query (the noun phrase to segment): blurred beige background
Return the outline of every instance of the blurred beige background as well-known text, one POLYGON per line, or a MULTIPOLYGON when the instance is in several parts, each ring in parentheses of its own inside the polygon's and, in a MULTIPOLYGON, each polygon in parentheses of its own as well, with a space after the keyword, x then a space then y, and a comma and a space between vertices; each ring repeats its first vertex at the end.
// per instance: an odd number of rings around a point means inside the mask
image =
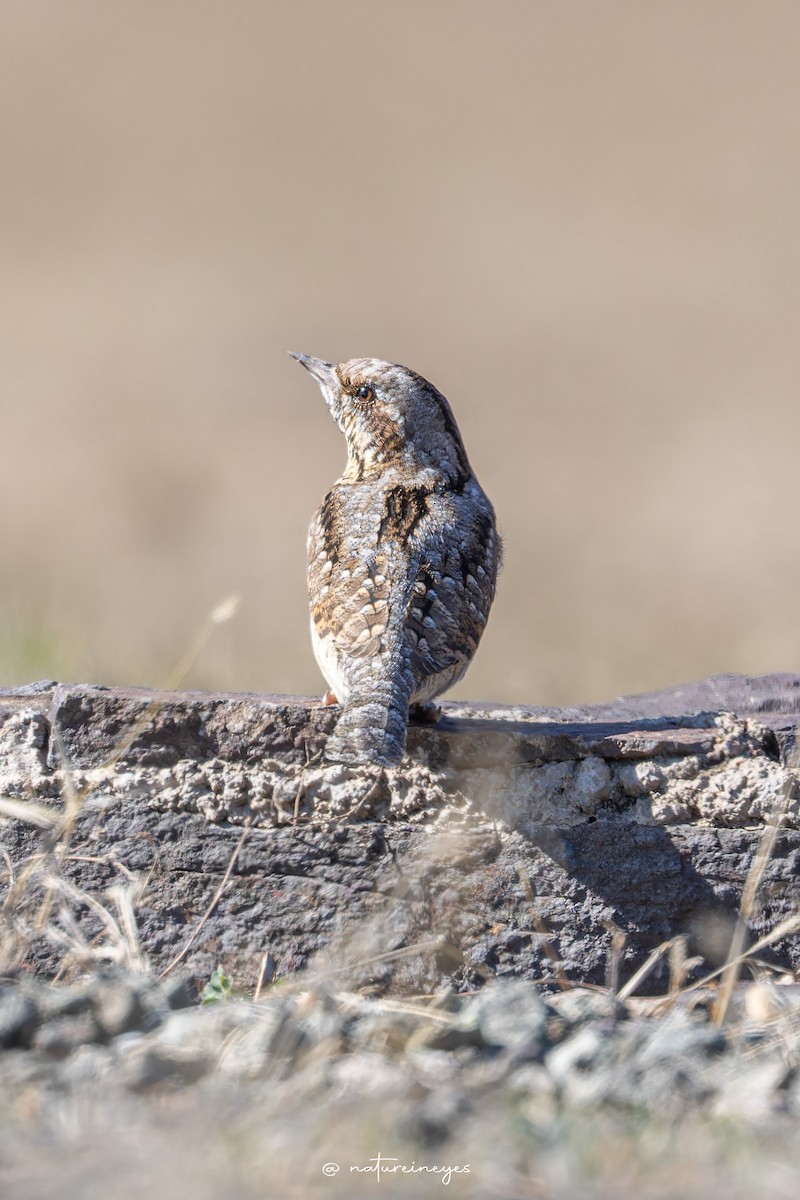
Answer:
POLYGON ((800 346, 800 7, 796 3, 492 0, 293 0, 4 0, 0 9, 0 572, 0 684, 46 676, 114 683, 161 683, 225 595, 241 595, 237 619, 217 629, 186 680, 192 686, 313 693, 323 688, 308 644, 304 537, 311 512, 344 465, 344 446, 309 378, 285 354, 291 348, 338 360, 364 354, 408 363, 450 397, 479 478, 495 502, 507 546, 501 588, 479 658, 455 695, 533 702, 593 700, 725 670, 753 672, 800 668, 798 489, 800 346))

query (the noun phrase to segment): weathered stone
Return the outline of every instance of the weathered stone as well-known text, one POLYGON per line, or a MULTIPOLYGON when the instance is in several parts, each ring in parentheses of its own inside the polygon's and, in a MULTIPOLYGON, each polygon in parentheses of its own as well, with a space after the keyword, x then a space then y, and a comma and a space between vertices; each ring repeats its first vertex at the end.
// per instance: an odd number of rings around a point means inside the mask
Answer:
POLYGON ((459 1017, 457 1028, 465 1030, 478 1029, 482 1045, 504 1050, 518 1061, 541 1058, 547 1043, 547 1009, 537 989, 525 980, 513 980, 501 989, 487 987, 466 1003, 459 1017))
POLYGON ((569 1026, 581 1025, 590 1021, 624 1019, 627 1015, 626 1007, 607 991, 600 992, 582 988, 576 988, 552 994, 548 998, 548 1006, 556 1011, 559 1017, 569 1026))
MULTIPOLYGON (((445 703, 440 724, 411 727, 408 760, 399 770, 374 775, 323 762, 321 753, 335 713, 302 699, 44 685, 0 693, 0 792, 17 806, 0 810, 0 835, 13 862, 21 864, 42 847, 58 846, 65 796, 80 801, 63 872, 71 885, 100 901, 117 921, 120 886, 132 895, 137 945, 116 938, 108 954, 120 963, 142 956, 160 973, 177 961, 198 989, 221 962, 240 989, 253 989, 268 960, 268 978, 289 976, 325 951, 324 969, 356 973, 360 984, 427 992, 447 981, 468 989, 497 974, 555 979, 555 970, 572 983, 604 983, 613 965, 623 983, 654 947, 680 932, 712 962, 724 958, 742 888, 765 823, 784 804, 783 827, 766 870, 752 935, 768 930, 800 905, 800 815, 788 763, 800 714, 800 680, 792 675, 751 679, 723 676, 695 685, 602 705, 560 710, 445 703)), ((44 976, 62 968, 64 937, 32 937, 27 963, 44 976)), ((71 892, 63 901, 94 944, 110 937, 109 928, 71 892)), ((789 968, 800 965, 797 943, 789 939, 768 951, 789 968)), ((45 865, 30 875, 28 895, 41 898, 45 865)), ((667 965, 661 962, 644 986, 663 989, 667 965)), ((147 1011, 163 1005, 148 997, 147 1011)))
MULTIPOLYGON (((594 1025, 588 1025, 557 1045, 547 1056, 545 1062, 551 1076, 557 1083, 568 1084, 574 1087, 578 1086, 582 1076, 589 1077, 590 1073, 607 1053, 610 1032, 594 1025)), ((593 1078, 587 1088, 587 1093, 594 1096, 596 1092, 596 1082, 593 1078)))
POLYGON ((726 1046, 725 1038, 719 1029, 700 1020, 693 1019, 687 1014, 681 1014, 683 1019, 665 1019, 651 1031, 637 1058, 638 1065, 644 1066, 659 1061, 674 1061, 685 1057, 696 1063, 722 1053, 726 1046))
POLYGON ((27 993, 10 983, 0 986, 0 1047, 28 1047, 34 1033, 39 1017, 37 1006, 27 993))
POLYGON ((33 1048, 53 1058, 66 1058, 81 1046, 103 1041, 105 1036, 91 1012, 85 1012, 78 1015, 64 1016, 50 1020, 36 1030, 32 1042, 33 1048))
POLYGON ((93 1007, 98 1026, 107 1037, 114 1037, 140 1028, 145 1015, 145 1010, 139 990, 133 981, 121 979, 100 979, 93 991, 93 1007))
POLYGON ((52 987, 37 989, 36 1000, 43 1019, 48 1020, 64 1017, 72 1017, 89 1011, 92 1006, 92 996, 93 986, 91 982, 83 982, 72 985, 57 985, 52 987))
POLYGON ((197 1081, 216 1067, 226 1037, 257 1020, 251 1006, 231 1003, 214 1006, 214 1010, 196 1009, 171 1013, 157 1030, 120 1044, 120 1077, 125 1087, 133 1091, 141 1091, 168 1081, 177 1085, 185 1085, 197 1081))

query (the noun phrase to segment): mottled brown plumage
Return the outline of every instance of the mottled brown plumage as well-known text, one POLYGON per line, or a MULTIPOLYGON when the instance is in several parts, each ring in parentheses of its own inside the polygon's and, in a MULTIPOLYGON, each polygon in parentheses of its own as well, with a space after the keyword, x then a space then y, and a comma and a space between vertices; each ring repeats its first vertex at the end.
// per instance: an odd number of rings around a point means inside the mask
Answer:
POLYGON ((500 546, 493 509, 471 470, 454 417, 445 398, 421 376, 401 366, 372 359, 353 360, 339 366, 296 353, 296 357, 317 380, 333 416, 347 438, 347 469, 325 498, 311 523, 308 542, 308 577, 313 648, 322 671, 343 710, 325 751, 330 760, 359 764, 398 765, 405 751, 409 704, 425 704, 461 678, 474 655, 492 604, 500 561, 500 546))

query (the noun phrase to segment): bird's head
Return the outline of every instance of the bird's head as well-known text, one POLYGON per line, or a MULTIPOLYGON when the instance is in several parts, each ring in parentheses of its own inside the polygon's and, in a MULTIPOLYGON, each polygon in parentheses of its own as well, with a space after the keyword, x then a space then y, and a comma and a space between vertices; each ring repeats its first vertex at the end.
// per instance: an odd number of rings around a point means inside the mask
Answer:
POLYGON ((375 359, 354 359, 337 365, 299 353, 292 354, 318 382, 333 417, 345 436, 348 448, 348 476, 359 479, 380 474, 394 466, 417 475, 431 473, 433 477, 452 486, 460 486, 469 477, 470 469, 459 431, 447 400, 435 387, 417 373, 405 367, 375 359))

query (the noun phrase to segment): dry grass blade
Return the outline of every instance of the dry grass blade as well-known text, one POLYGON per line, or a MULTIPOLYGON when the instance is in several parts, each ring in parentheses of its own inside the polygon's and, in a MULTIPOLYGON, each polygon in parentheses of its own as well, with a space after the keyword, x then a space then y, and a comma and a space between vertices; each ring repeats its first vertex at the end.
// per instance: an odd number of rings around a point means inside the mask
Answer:
POLYGON ((382 962, 386 962, 412 956, 416 954, 442 949, 447 943, 441 938, 426 942, 422 942, 384 952, 333 968, 328 974, 337 974, 359 969, 382 962))
POLYGON ((654 949, 642 965, 618 991, 616 996, 620 1000, 624 1000, 633 995, 636 990, 671 949, 674 939, 670 939, 654 949))
POLYGON ((88 862, 101 864, 111 866, 125 876, 131 884, 137 884, 137 878, 136 874, 127 868, 122 862, 110 855, 86 855, 74 853, 68 856, 69 862, 88 862))
MULTIPOLYGON (((82 857, 69 854, 73 828, 86 800, 95 788, 93 784, 77 785, 65 746, 61 729, 55 723, 51 731, 52 744, 61 770, 63 807, 60 813, 32 803, 0 798, 0 814, 40 827, 48 833, 45 855, 35 855, 18 873, 18 879, 12 881, 4 901, 4 909, 10 909, 21 902, 25 886, 39 870, 41 858, 49 859, 51 870, 40 879, 45 890, 33 928, 34 936, 49 928, 54 896, 60 893, 79 901, 95 913, 112 942, 114 956, 123 958, 131 969, 141 971, 146 969, 139 940, 132 892, 117 885, 108 892, 118 910, 119 924, 94 897, 75 888, 62 877, 66 861, 82 857)), ((234 616, 238 603, 237 597, 228 597, 211 612, 200 634, 180 661, 169 682, 174 688, 181 682, 216 627, 234 616)), ((162 706, 158 699, 149 704, 119 740, 103 765, 108 769, 120 762, 162 706)), ((130 874, 122 864, 114 864, 124 873, 130 874)), ((138 888, 137 897, 141 895, 143 888, 138 888)))
POLYGON ((532 886, 529 875, 523 866, 517 865, 517 873, 528 901, 531 905, 531 919, 534 929, 540 938, 540 944, 552 967, 558 985, 562 991, 572 990, 573 985, 565 973, 561 964, 561 960, 552 942, 552 935, 538 911, 532 886))
MULTIPOLYGON (((164 685, 166 690, 176 690, 184 680, 212 635, 216 627, 234 617, 238 607, 239 597, 230 595, 213 609, 199 633, 167 679, 164 685)), ((131 726, 127 734, 122 737, 104 763, 104 767, 112 767, 125 757, 139 736, 163 705, 162 699, 155 699, 147 705, 140 716, 131 726)), ((67 760, 59 729, 53 729, 59 760, 67 768, 67 760)))
POLYGON ((13 912, 18 909, 23 898, 28 892, 32 881, 49 856, 43 852, 38 852, 17 865, 16 871, 11 873, 9 885, 1 907, 4 912, 13 912))
POLYGON ((795 793, 796 770, 800 762, 799 752, 796 746, 791 753, 787 767, 787 774, 780 799, 769 823, 765 826, 744 885, 738 918, 728 953, 728 960, 723 968, 719 996, 713 1012, 713 1021, 718 1027, 724 1022, 742 962, 755 952, 755 946, 746 954, 744 948, 749 923, 755 911, 758 894, 767 866, 774 852, 777 839, 795 793))
POLYGON ((39 828, 48 830, 54 828, 59 822, 60 818, 53 810, 29 801, 19 801, 6 797, 0 797, 0 816, 23 822, 39 828))
POLYGON ((607 977, 606 981, 607 989, 612 996, 617 996, 619 987, 619 978, 622 956, 627 940, 627 935, 612 919, 606 919, 602 923, 611 936, 611 943, 607 966, 607 977))
POLYGON ((198 634, 178 663, 169 677, 166 684, 167 690, 173 690, 178 688, 189 672, 210 639, 216 627, 230 620, 235 616, 239 603, 239 596, 231 595, 215 606, 198 634))
MULTIPOLYGON (((48 844, 51 854, 60 875, 63 869, 68 853, 75 821, 90 790, 76 788, 72 771, 68 762, 60 728, 54 724, 51 736, 53 745, 62 770, 64 803, 60 817, 50 832, 48 844)), ((49 921, 55 892, 52 882, 46 888, 36 921, 36 927, 39 931, 45 928, 49 921)), ((51 875, 50 880, 56 877, 51 875)))
MULTIPOLYGON (((69 861, 110 861, 70 852, 74 827, 88 797, 96 790, 96 782, 78 782, 68 754, 61 728, 55 722, 51 729, 51 745, 61 773, 61 808, 43 806, 30 799, 0 796, 0 816, 43 830, 42 849, 15 864, 2 846, 8 882, 0 909, 3 915, 4 932, 0 948, 0 967, 8 970, 22 965, 36 939, 44 935, 47 940, 64 948, 69 957, 84 961, 106 957, 125 964, 130 970, 143 971, 148 969, 140 944, 135 908, 150 878, 143 885, 120 861, 109 862, 136 887, 113 886, 108 893, 117 914, 117 920, 98 899, 74 886, 63 875, 69 861), (109 946, 99 949, 84 938, 70 905, 90 910, 99 921, 109 946), (53 907, 57 897, 62 899, 57 917, 62 928, 53 922, 53 907)), ((239 599, 229 596, 212 610, 201 631, 168 680, 167 687, 178 687, 217 626, 234 617, 239 599)), ((158 698, 148 704, 120 738, 103 764, 108 771, 123 759, 164 703, 158 698)), ((56 977, 64 972, 64 962, 56 977)))
POLYGON ((687 953, 687 939, 685 935, 679 935, 671 939, 669 954, 670 979, 669 988, 669 995, 673 998, 677 997, 684 985, 691 970, 702 962, 701 958, 696 957, 690 958, 687 953))
POLYGON ((57 758, 63 774, 63 791, 64 803, 58 832, 59 838, 56 851, 62 859, 66 854, 75 820, 81 809, 90 789, 76 787, 73 773, 68 760, 60 727, 54 725, 51 736, 57 758))
POLYGON ((0 845, 0 852, 6 864, 6 872, 9 882, 6 898, 5 898, 1 907, 5 907, 8 896, 15 890, 17 877, 13 861, 5 846, 0 845))
POLYGON ((782 921, 747 950, 742 952, 735 959, 730 959, 722 966, 706 975, 700 980, 684 988, 681 994, 685 994, 706 986, 710 982, 720 976, 734 966, 738 967, 744 962, 753 960, 758 954, 762 950, 785 938, 800 932, 800 913, 796 913, 782 921))
POLYGON ((128 966, 137 973, 144 973, 148 968, 148 963, 142 952, 141 947, 133 900, 133 887, 116 884, 109 888, 107 894, 114 904, 118 914, 119 926, 123 933, 126 941, 128 954, 128 966))
MULTIPOLYGON (((58 911, 58 925, 51 923, 46 932, 47 940, 52 944, 59 946, 74 960, 82 963, 91 961, 99 956, 97 951, 93 950, 67 904, 62 904, 58 911)), ((58 978, 64 971, 67 963, 62 963, 58 978)))
POLYGON ((453 1025, 459 1018, 453 1013, 443 1012, 432 1007, 380 997, 368 1001, 356 993, 334 993, 334 999, 343 1008, 358 1012, 370 1010, 405 1015, 447 1026, 453 1025))
POLYGON ((254 1003, 258 1003, 264 983, 268 968, 272 956, 268 950, 262 956, 257 983, 253 998, 254 1003))
POLYGON ((360 798, 343 814, 335 818, 332 823, 334 824, 349 820, 361 813, 368 802, 372 800, 379 793, 381 785, 385 777, 385 772, 384 768, 380 768, 374 778, 370 781, 369 785, 360 798))
POLYGON ((244 829, 231 856, 222 880, 214 894, 210 903, 203 915, 182 948, 159 974, 159 979, 163 978, 183 960, 200 932, 216 907, 226 887, 240 852, 251 831, 251 827, 248 823, 244 829))
POLYGON ((109 910, 92 895, 79 888, 61 876, 48 873, 43 880, 44 884, 55 894, 59 894, 79 905, 88 907, 101 922, 107 934, 116 948, 124 947, 127 951, 127 941, 118 923, 109 910))

